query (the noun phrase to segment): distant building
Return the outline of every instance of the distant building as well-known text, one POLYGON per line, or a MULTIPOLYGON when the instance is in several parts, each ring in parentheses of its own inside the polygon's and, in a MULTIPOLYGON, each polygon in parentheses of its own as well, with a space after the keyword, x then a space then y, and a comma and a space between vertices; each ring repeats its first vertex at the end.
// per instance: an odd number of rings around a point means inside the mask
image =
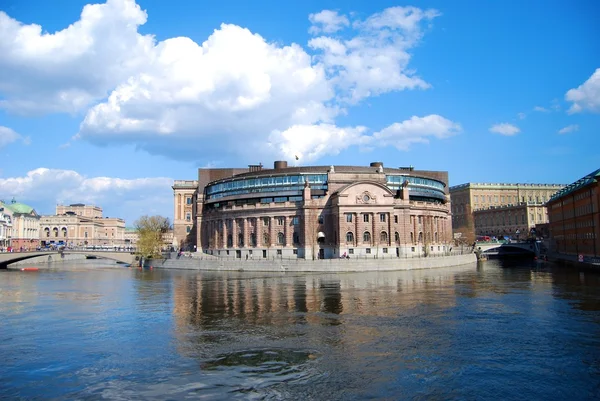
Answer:
POLYGON ((197 199, 198 181, 194 180, 175 180, 172 188, 174 192, 174 205, 173 236, 172 244, 177 247, 185 247, 185 244, 196 244, 196 233, 194 221, 194 216, 196 216, 196 207, 197 199))
POLYGON ((37 248, 39 244, 39 223, 40 217, 33 208, 25 204, 17 202, 13 199, 11 203, 0 203, 0 208, 4 208, 5 216, 10 216, 12 223, 11 237, 6 239, 10 246, 16 250, 33 250, 37 248))
POLYGON ((103 218, 103 213, 102 208, 94 205, 87 205, 79 203, 74 204, 66 205, 56 205, 56 215, 64 215, 70 212, 71 213, 80 216, 90 218, 103 218))
POLYGON ((509 234, 515 237, 517 230, 522 235, 529 232, 534 224, 547 222, 546 212, 541 210, 552 195, 565 186, 561 184, 521 184, 491 183, 468 183, 450 187, 450 194, 452 202, 452 224, 455 237, 459 237, 468 242, 474 241, 476 235, 500 235, 509 234), (477 220, 474 213, 477 211, 477 220))
MULTIPOLYGON (((136 229, 131 227, 126 227, 124 236, 125 240, 125 246, 135 248, 139 239, 139 235, 136 229)), ((173 246, 174 238, 174 233, 172 229, 162 234, 162 238, 164 247, 167 248, 173 246)))
POLYGON ((548 202, 550 233, 550 242, 549 246, 551 251, 569 256, 600 257, 600 168, 567 186, 552 196, 548 202))
POLYGON ((12 226, 12 212, 2 204, 0 207, 0 251, 4 251, 11 246, 11 241, 13 233, 12 226))
POLYGON ((125 246, 134 247, 136 247, 137 242, 139 237, 138 233, 136 229, 131 227, 126 227, 125 229, 124 236, 124 240, 125 246))
POLYGON ((41 216, 39 238, 41 246, 55 245, 65 245, 74 247, 83 246, 100 246, 121 247, 125 246, 125 222, 122 218, 102 217, 102 208, 98 206, 79 204, 65 205, 56 205, 56 215, 41 216))
POLYGON ((411 167, 387 168, 380 162, 374 162, 367 166, 313 166, 289 167, 285 161, 275 161, 272 169, 263 169, 262 164, 252 165, 247 168, 198 169, 198 181, 175 181, 173 187, 175 199, 174 238, 182 248, 192 250, 195 245, 198 250, 217 256, 243 258, 336 258, 344 256, 370 258, 418 257, 447 252, 451 244, 450 206, 447 186, 448 174, 442 171, 418 171, 411 167))
POLYGON ((478 236, 508 237, 514 239, 525 239, 529 237, 543 236, 543 228, 548 222, 548 215, 546 206, 543 204, 527 204, 527 201, 516 205, 492 206, 487 209, 480 209, 473 212, 475 227, 475 234, 478 236))

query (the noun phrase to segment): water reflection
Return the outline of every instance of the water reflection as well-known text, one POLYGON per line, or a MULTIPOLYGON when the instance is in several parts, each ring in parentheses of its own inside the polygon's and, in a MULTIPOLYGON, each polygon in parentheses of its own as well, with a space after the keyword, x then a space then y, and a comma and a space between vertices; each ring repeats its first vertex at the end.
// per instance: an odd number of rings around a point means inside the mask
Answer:
POLYGON ((503 264, 490 262, 448 269, 401 272, 333 274, 253 274, 241 272, 201 272, 122 269, 51 271, 29 276, 18 272, 0 273, 0 352, 4 363, 0 365, 0 398, 12 399, 44 397, 59 399, 178 399, 191 398, 230 399, 414 399, 584 399, 597 397, 600 386, 600 274, 567 270, 544 263, 503 264))

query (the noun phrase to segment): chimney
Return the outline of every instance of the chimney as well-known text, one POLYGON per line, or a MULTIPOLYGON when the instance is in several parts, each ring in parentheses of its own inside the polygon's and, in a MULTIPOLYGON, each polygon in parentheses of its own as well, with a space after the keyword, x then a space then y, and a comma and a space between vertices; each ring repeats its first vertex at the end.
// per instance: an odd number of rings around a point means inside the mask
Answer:
POLYGON ((274 169, 276 170, 283 169, 287 168, 287 161, 275 161, 274 164, 274 169))

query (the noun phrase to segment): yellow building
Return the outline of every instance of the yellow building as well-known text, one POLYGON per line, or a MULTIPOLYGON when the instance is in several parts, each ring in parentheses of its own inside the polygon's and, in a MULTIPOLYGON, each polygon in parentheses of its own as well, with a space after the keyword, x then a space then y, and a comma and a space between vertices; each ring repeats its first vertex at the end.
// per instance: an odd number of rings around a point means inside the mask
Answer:
POLYGON ((40 220, 40 228, 39 239, 42 246, 50 246, 89 247, 126 247, 125 234, 125 222, 122 218, 102 217, 102 208, 98 206, 79 204, 66 205, 56 205, 56 215, 42 216, 40 220))
POLYGON ((538 213, 542 213, 544 222, 548 223, 547 212, 542 212, 538 209, 544 206, 550 197, 565 186, 561 184, 522 184, 492 183, 467 183, 450 187, 450 193, 452 204, 452 224, 454 237, 470 243, 475 240, 475 235, 489 235, 492 231, 496 233, 505 231, 509 211, 511 216, 513 234, 518 227, 525 230, 531 229, 531 223, 537 220, 538 213), (526 221, 520 220, 515 223, 514 217, 517 213, 516 206, 527 206, 524 212, 527 216, 526 221), (479 213, 479 223, 485 226, 479 226, 474 215, 474 211, 486 211, 491 211, 479 213), (534 213, 534 219, 529 219, 530 213, 534 213), (501 210, 497 208, 506 208, 501 210))
POLYGON ((10 230, 9 238, 5 241, 15 250, 35 250, 39 245, 39 223, 40 217, 33 208, 25 204, 17 202, 13 199, 11 203, 0 203, 0 208, 4 209, 6 216, 10 216, 12 226, 10 230))

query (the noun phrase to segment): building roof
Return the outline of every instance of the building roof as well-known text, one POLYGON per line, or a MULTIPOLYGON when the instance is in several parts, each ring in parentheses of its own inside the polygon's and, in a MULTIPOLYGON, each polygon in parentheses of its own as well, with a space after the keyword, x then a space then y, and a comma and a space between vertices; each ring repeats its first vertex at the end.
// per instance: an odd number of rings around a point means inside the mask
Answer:
POLYGON ((35 211, 34 210, 33 208, 25 204, 17 202, 14 202, 6 204, 3 205, 14 213, 25 214, 30 214, 35 211))
POLYGON ((549 188, 547 189, 560 188, 565 187, 565 184, 550 184, 528 183, 465 183, 449 187, 451 192, 458 190, 470 188, 473 189, 540 189, 549 188))
POLYGON ((553 195, 550 199, 550 201, 557 199, 577 190, 597 181, 600 176, 600 169, 597 169, 578 180, 566 186, 562 189, 553 195))
MULTIPOLYGON (((377 173, 379 166, 351 166, 325 165, 323 166, 295 166, 273 169, 263 169, 255 171, 250 171, 238 174, 210 182, 210 184, 243 178, 250 177, 277 176, 281 175, 302 174, 327 174, 333 166, 336 173, 377 173)), ((392 168, 381 165, 382 169, 382 174, 402 174, 412 176, 425 177, 437 180, 447 185, 447 172, 441 171, 416 170, 412 167, 406 167, 392 168)))

